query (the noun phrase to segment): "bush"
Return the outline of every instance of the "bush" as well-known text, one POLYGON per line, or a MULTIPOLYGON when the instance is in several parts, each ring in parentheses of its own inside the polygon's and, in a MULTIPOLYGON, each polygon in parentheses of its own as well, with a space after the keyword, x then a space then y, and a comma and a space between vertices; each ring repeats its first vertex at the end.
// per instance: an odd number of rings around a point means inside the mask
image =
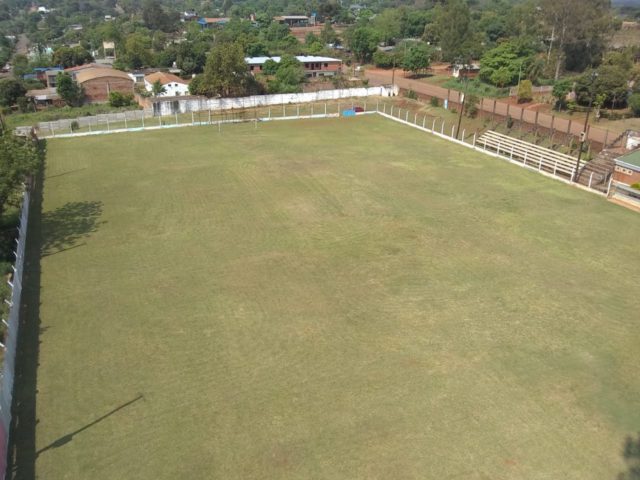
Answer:
POLYGON ((71 122, 70 127, 72 132, 78 131, 80 127, 78 121, 75 120, 71 122))
POLYGON ((388 69, 393 67, 394 59, 394 55, 378 50, 373 54, 372 59, 376 67, 388 69))
POLYGON ((440 105, 440 103, 438 97, 431 97, 430 101, 430 105, 434 107, 439 107, 440 105))
POLYGON ((628 103, 634 116, 639 117, 640 117, 640 93, 633 93, 629 98, 628 103))
POLYGON ((405 97, 409 99, 416 100, 418 99, 417 94, 416 92, 412 90, 409 90, 405 93, 405 97))
POLYGON ((640 183, 635 183, 629 186, 634 189, 639 190, 640 190, 640 183))
POLYGON ((517 99, 518 97, 518 103, 525 103, 529 102, 533 100, 532 83, 530 80, 522 80, 518 86, 517 99))
POLYGON ((109 93, 109 104, 113 107, 123 107, 131 105, 135 103, 133 94, 124 94, 116 91, 109 93))
POLYGON ((506 123, 507 128, 510 129, 513 127, 514 123, 514 122, 513 118, 509 115, 507 118, 506 123))

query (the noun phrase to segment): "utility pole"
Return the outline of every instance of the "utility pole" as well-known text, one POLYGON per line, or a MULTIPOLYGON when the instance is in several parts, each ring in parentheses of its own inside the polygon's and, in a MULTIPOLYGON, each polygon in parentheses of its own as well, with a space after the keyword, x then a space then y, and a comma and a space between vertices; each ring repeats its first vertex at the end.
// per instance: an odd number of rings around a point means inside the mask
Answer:
POLYGON ((598 76, 598 72, 593 72, 591 76, 591 89, 588 107, 584 125, 583 130, 580 135, 580 145, 578 154, 576 164, 573 181, 577 183, 579 175, 580 162, 585 143, 587 139, 587 132, 589 116, 591 112, 593 102, 595 81, 598 76))
POLYGON ((456 139, 459 139, 459 136, 462 118, 463 113, 465 104, 466 94, 467 78, 465 74, 465 66, 462 62, 462 60, 458 61, 456 58, 456 67, 460 67, 459 74, 463 76, 464 86, 464 92, 459 92, 459 99, 461 96, 461 102, 456 131, 456 139))

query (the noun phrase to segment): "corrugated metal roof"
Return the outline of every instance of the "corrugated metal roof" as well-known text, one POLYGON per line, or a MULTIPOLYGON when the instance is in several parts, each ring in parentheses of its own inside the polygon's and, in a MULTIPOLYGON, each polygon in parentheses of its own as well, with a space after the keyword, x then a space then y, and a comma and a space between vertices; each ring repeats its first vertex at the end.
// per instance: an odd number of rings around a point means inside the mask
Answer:
POLYGON ((631 166, 640 167, 640 149, 632 152, 623 156, 618 158, 617 161, 619 161, 631 166))
MULTIPOLYGON (((302 63, 327 62, 341 62, 341 60, 336 58, 316 56, 296 56, 295 58, 302 63)), ((270 57, 263 56, 259 57, 249 57, 245 58, 245 62, 250 65, 260 65, 264 64, 267 60, 271 59, 278 63, 279 63, 282 58, 278 56, 270 57)))

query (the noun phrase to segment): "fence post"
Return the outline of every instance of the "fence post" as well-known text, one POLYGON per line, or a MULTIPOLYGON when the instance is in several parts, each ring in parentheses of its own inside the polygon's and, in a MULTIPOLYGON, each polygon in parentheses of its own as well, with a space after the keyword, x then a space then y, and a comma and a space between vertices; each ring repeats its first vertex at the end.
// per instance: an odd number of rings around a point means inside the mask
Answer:
POLYGON ((314 112, 314 104, 312 101, 311 106, 311 115, 313 118, 314 112))
POLYGON ((513 155, 514 147, 512 144, 510 154, 510 159, 513 160, 513 155))
POLYGON ((92 133, 91 122, 91 118, 89 118, 89 122, 88 124, 90 133, 91 131, 92 133))
POLYGON ((613 175, 611 175, 609 181, 607 189, 607 198, 609 198, 612 184, 613 179, 613 175))
POLYGON ((592 171, 589 178, 588 187, 591 188, 593 175, 593 173, 592 171))
POLYGON ((435 130, 436 117, 435 119, 434 117, 431 131, 434 132, 435 130))
POLYGON ((461 139, 463 143, 465 138, 466 129, 463 129, 461 139))
POLYGON ((283 117, 287 116, 286 115, 286 106, 283 102, 283 117))
POLYGON ((405 116, 405 122, 409 123, 408 122, 408 117, 409 111, 408 108, 405 116))
POLYGON ((426 121, 426 116, 423 117, 422 127, 424 130, 426 121))
POLYGON ((144 130, 145 126, 144 121, 145 117, 144 112, 143 110, 142 117, 141 116, 142 120, 142 127, 144 130))
POLYGON ((110 131, 110 129, 109 118, 108 113, 106 118, 108 131, 110 131))
POLYGON ((296 114, 299 119, 300 116, 299 105, 295 106, 297 107, 296 110, 296 114))
POLYGON ((499 156, 500 152, 501 141, 498 141, 497 149, 496 151, 499 156))
POLYGON ((524 163, 525 166, 527 161, 528 150, 525 150, 524 159, 523 163, 524 163))
POLYGON ((191 114, 192 112, 192 124, 193 126, 195 122, 194 117, 194 113, 192 110, 191 114))
POLYGON ((414 124, 417 124, 417 113, 415 113, 414 116, 414 124))
POLYGON ((208 122, 210 126, 211 124, 211 111, 209 108, 208 113, 208 122))
POLYGON ((445 122, 443 118, 441 128, 441 135, 444 135, 444 128, 445 122))
POLYGON ((128 129, 127 122, 127 116, 125 111, 124 116, 125 129, 128 129))
POLYGON ((175 112, 175 124, 178 125, 178 114, 179 113, 175 112))
POLYGON ((556 158, 554 164, 554 169, 553 174, 556 175, 557 175, 557 165, 558 161, 556 158))
POLYGON ((451 133, 451 137, 454 138, 455 130, 456 127, 454 126, 456 125, 452 125, 451 133))
POLYGON ((476 143, 476 134, 474 131, 473 140, 473 146, 475 149, 476 143))
POLYGON ((384 103, 383 106, 383 113, 387 114, 386 113, 386 103, 384 103))
POLYGON ((159 119, 158 124, 160 126, 162 126, 162 120, 160 115, 158 118, 158 121, 159 119))

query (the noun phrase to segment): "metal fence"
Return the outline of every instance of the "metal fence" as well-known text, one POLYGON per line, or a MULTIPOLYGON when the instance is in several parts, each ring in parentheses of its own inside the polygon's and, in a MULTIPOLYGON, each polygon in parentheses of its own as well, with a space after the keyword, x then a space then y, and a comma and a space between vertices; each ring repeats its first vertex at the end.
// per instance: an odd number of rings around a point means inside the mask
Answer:
POLYGON ((61 138, 94 135, 110 133, 119 133, 161 129, 181 127, 213 125, 219 129, 228 124, 248 122, 258 122, 294 119, 338 117, 345 109, 352 109, 358 107, 366 112, 375 112, 379 99, 363 98, 350 98, 327 103, 282 104, 282 105, 220 111, 209 110, 188 112, 156 117, 142 115, 137 118, 125 117, 125 113, 112 114, 106 119, 99 121, 79 124, 72 128, 69 120, 56 122, 55 127, 50 121, 49 129, 39 130, 39 138, 61 138))
POLYGON ((8 282, 12 289, 11 299, 4 301, 10 305, 8 319, 2 321, 6 329, 2 370, 2 376, 0 383, 0 478, 4 479, 6 471, 11 417, 11 410, 13 394, 15 363, 21 304, 22 282, 25 258, 26 238, 29 214, 30 192, 24 191, 18 232, 19 236, 16 240, 15 261, 12 278, 8 282))
POLYGON ((328 90, 315 92, 268 95, 233 98, 177 97, 169 99, 151 99, 147 109, 111 113, 38 123, 36 130, 40 139, 68 133, 104 131, 162 125, 161 117, 168 117, 170 123, 172 117, 181 118, 183 123, 188 123, 192 113, 205 112, 215 115, 225 112, 235 112, 264 107, 291 107, 297 105, 333 101, 345 101, 356 98, 365 99, 372 96, 389 96, 397 94, 396 90, 386 87, 374 87, 328 90))
MULTIPOLYGON (((514 158, 511 148, 501 152, 485 142, 481 142, 476 132, 468 132, 464 130, 457 132, 455 124, 447 124, 443 119, 422 114, 384 103, 378 105, 378 113, 385 117, 435 135, 447 140, 501 159, 546 176, 594 193, 608 196, 609 188, 606 193, 599 190, 578 184, 571 181, 573 170, 569 165, 569 174, 564 170, 559 169, 557 162, 527 161, 529 154, 524 154, 519 158, 514 158)), ((517 140, 524 151, 535 152, 540 150, 539 146, 531 143, 529 149, 522 147, 528 143, 517 140)), ((572 157, 557 153, 558 158, 566 160, 572 157)), ((552 151, 548 149, 549 155, 552 155, 552 151)))

